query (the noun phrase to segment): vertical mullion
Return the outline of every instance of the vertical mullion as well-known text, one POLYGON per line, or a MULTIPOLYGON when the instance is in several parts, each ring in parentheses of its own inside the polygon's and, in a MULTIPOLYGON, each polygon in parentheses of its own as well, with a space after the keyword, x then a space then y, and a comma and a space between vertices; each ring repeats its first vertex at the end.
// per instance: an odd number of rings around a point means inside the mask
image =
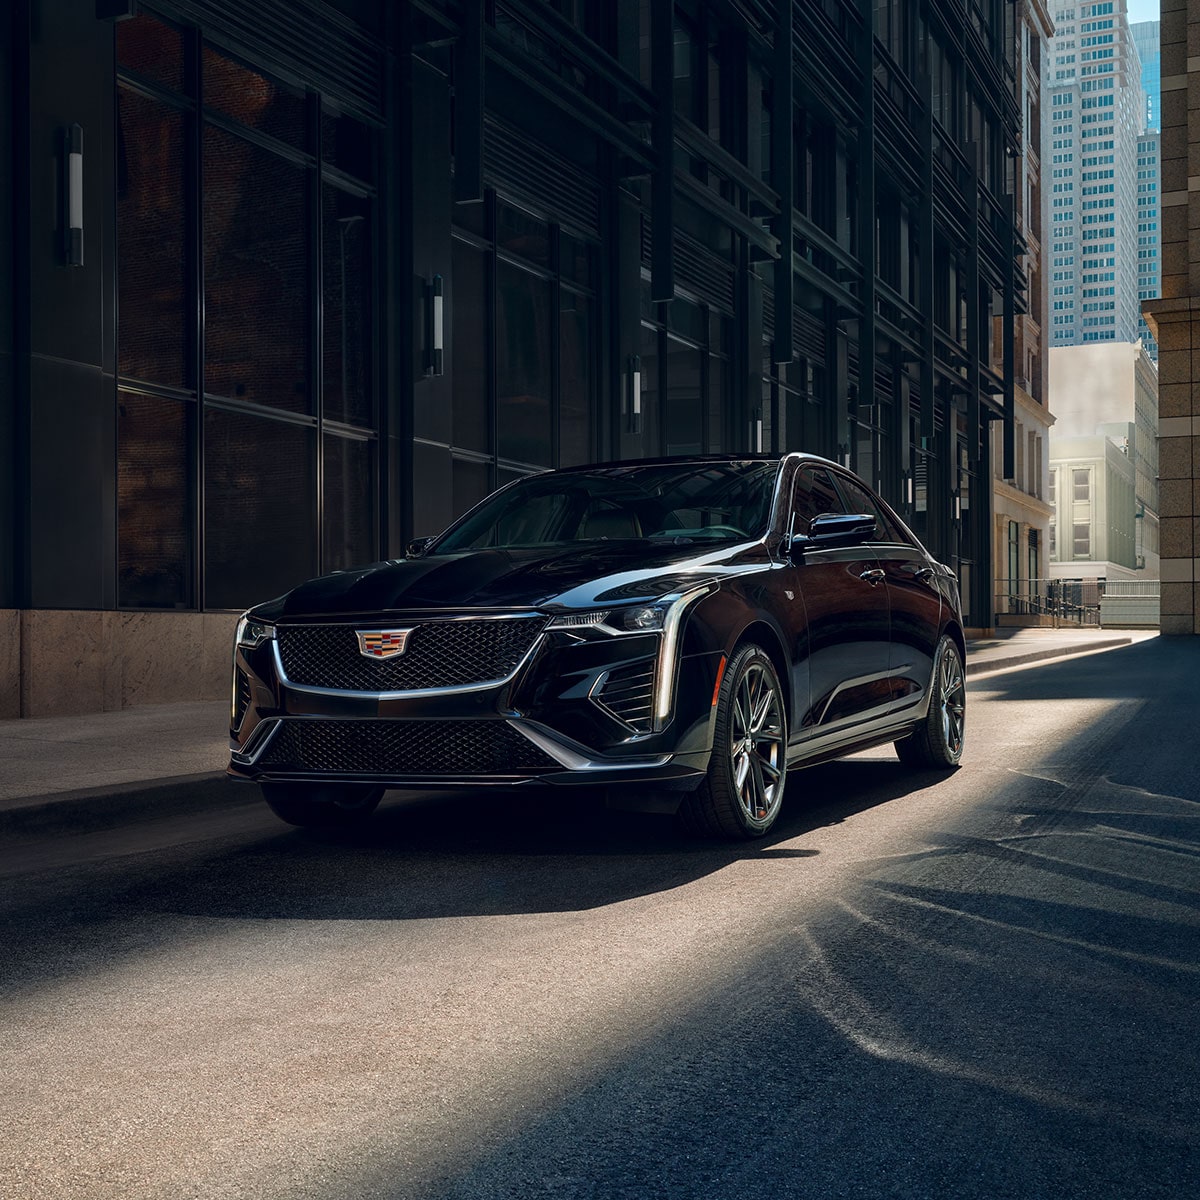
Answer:
MULTIPOLYGON (((316 419, 315 472, 315 494, 313 501, 318 575, 325 573, 324 522, 324 390, 323 363, 324 295, 322 287, 323 252, 322 189, 322 161, 320 99, 318 94, 310 91, 307 95, 308 145, 315 158, 315 165, 309 177, 309 271, 311 331, 310 376, 312 385, 313 411, 316 419)), ((345 322, 346 303, 343 295, 340 299, 342 318, 345 322)), ((345 410, 345 396, 341 401, 345 410)))
POLYGON ((550 466, 557 468, 560 464, 561 374, 562 310, 562 290, 561 227, 554 223, 551 227, 551 260, 552 268, 551 291, 552 320, 551 373, 551 429, 550 466))
POLYGON ((496 486, 499 449, 498 431, 499 427, 497 362, 498 298, 498 268, 496 230, 496 217, 497 201, 495 189, 485 193, 485 215, 484 232, 489 244, 486 261, 488 273, 484 286, 485 303, 489 316, 487 324, 487 413, 489 422, 488 443, 490 458, 488 480, 489 490, 494 490, 496 486))
POLYGON ((204 266, 203 145, 204 131, 203 106, 202 45, 199 29, 193 28, 185 32, 185 53, 188 58, 185 87, 189 84, 194 104, 187 134, 190 177, 185 185, 189 210, 187 217, 193 282, 193 361, 195 397, 192 421, 191 501, 193 508, 193 606, 202 612, 206 607, 205 538, 206 534, 204 457, 205 395, 205 289, 204 266))

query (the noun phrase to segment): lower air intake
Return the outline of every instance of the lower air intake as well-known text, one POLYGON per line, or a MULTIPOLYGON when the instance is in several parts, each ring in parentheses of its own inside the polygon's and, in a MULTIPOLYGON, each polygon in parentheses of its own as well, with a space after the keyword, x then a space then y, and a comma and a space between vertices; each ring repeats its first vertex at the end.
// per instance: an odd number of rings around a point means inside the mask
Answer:
POLYGON ((501 720, 490 719, 450 721, 374 719, 365 720, 286 719, 260 760, 261 767, 334 774, 397 776, 480 775, 525 775, 542 771, 561 769, 561 765, 501 720))

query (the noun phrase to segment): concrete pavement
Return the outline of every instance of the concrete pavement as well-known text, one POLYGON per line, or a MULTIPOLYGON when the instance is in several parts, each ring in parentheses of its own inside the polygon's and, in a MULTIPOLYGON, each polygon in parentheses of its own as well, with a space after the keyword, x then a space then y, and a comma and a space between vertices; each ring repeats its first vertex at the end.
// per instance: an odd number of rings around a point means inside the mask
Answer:
MULTIPOLYGON (((139 816, 172 815, 216 804, 257 800, 257 790, 226 778, 228 705, 224 700, 131 708, 116 712, 69 717, 0 721, 0 829, 12 832, 55 829, 81 831, 105 828, 139 816)), ((1000 629, 994 637, 969 642, 967 671, 972 676, 1045 660, 1115 648, 1157 633, 1092 629, 1035 629, 1000 629)))

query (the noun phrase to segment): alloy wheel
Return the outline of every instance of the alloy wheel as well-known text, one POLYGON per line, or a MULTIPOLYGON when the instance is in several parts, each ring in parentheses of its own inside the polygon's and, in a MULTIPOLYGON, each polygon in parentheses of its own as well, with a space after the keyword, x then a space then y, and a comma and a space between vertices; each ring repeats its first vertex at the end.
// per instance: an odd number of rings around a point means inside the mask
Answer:
POLYGON ((965 716, 965 679, 957 654, 947 648, 942 658, 940 673, 940 695, 943 733, 947 747, 956 757, 962 750, 965 716))
POLYGON ((745 817, 756 826, 771 821, 781 803, 785 753, 781 698, 774 682, 760 663, 752 663, 741 678, 734 696, 730 724, 730 749, 734 788, 745 817))

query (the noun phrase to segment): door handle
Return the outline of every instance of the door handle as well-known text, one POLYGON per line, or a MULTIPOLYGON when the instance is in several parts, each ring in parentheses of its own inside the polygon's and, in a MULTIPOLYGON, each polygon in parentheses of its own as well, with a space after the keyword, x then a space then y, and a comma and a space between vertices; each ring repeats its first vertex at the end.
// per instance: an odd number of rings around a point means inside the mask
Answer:
POLYGON ((876 586, 884 581, 886 577, 885 571, 879 568, 871 568, 861 573, 859 578, 868 582, 873 586, 876 586))
POLYGON ((934 574, 934 570, 930 567, 923 567, 913 572, 913 579, 928 580, 933 578, 934 574))

